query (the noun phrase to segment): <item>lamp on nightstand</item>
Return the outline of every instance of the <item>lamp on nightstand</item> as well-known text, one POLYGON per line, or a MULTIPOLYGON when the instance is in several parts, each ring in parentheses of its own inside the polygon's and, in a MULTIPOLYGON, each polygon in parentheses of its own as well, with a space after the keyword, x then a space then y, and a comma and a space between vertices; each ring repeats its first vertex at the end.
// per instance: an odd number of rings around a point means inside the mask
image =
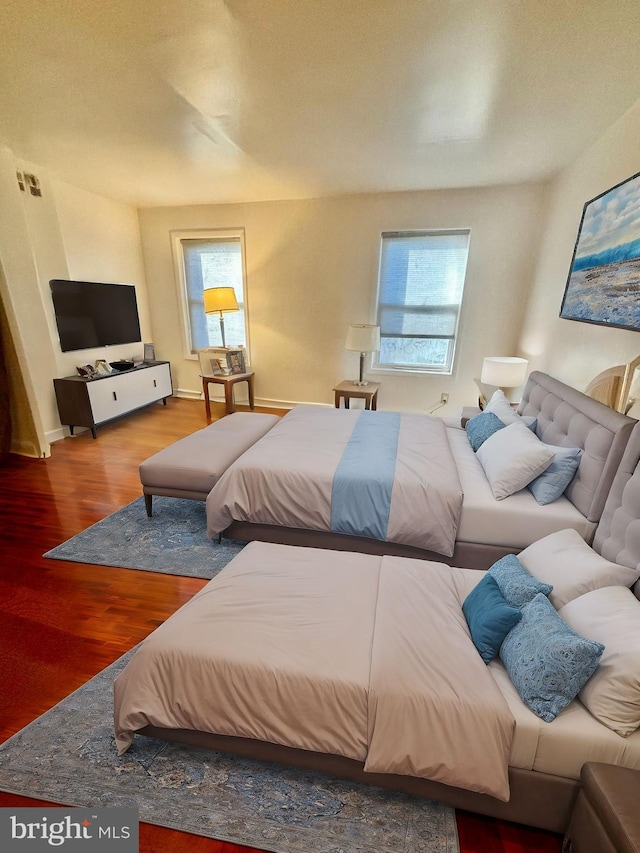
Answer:
POLYGON ((349 325, 346 343, 347 350, 360 352, 359 380, 353 382, 354 385, 365 386, 369 383, 363 379, 364 360, 367 353, 377 351, 380 347, 380 330, 379 326, 367 324, 349 325))
POLYGON ((239 308, 233 287, 217 287, 203 290, 204 306, 204 314, 219 313, 219 318, 222 343, 222 347, 226 348, 223 313, 226 312, 239 311, 239 308))
POLYGON ((528 366, 528 360, 516 357, 486 357, 483 361, 480 383, 504 390, 519 387, 524 383, 528 366))

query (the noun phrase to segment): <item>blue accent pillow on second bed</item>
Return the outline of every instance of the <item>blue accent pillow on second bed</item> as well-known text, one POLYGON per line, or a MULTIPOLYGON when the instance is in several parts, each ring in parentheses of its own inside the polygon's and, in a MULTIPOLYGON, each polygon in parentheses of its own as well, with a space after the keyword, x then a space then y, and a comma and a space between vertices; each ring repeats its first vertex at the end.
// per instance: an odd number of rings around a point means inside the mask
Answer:
POLYGON ((483 660, 487 664, 496 657, 506 636, 521 619, 521 611, 517 608, 511 607, 506 601, 493 577, 487 574, 466 597, 462 607, 474 643, 483 660))

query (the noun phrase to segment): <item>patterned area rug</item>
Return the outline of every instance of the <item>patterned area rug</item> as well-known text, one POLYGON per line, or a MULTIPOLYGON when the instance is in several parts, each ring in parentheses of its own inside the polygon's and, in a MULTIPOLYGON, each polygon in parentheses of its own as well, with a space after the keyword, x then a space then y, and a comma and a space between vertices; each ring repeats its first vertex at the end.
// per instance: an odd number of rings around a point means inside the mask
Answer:
POLYGON ((206 536, 205 502, 165 497, 153 497, 153 517, 147 517, 143 498, 143 496, 44 554, 47 558, 211 579, 241 550, 245 543, 232 540, 208 540, 206 536))
POLYGON ((72 806, 102 807, 117 806, 138 807, 141 821, 279 853, 459 853, 454 810, 442 804, 320 774, 258 762, 203 749, 169 744, 138 736, 132 748, 120 758, 116 755, 112 726, 112 682, 133 652, 128 653, 42 716, 0 746, 0 790, 72 806))

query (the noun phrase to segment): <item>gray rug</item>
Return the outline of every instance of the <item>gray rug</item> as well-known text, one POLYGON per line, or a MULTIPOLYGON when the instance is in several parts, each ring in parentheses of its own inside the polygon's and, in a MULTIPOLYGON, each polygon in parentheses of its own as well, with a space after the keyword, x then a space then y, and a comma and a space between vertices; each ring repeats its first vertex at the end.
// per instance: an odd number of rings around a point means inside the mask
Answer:
POLYGON ((278 853, 459 853, 454 810, 445 805, 319 774, 253 761, 203 749, 169 744, 138 736, 131 750, 117 758, 112 731, 112 681, 133 652, 129 652, 0 747, 0 790, 70 806, 100 807, 119 806, 138 807, 141 821, 278 853))
POLYGON ((206 540, 205 502, 163 497, 153 497, 153 517, 147 518, 143 498, 143 496, 44 554, 47 558, 211 579, 246 543, 230 540, 206 540))

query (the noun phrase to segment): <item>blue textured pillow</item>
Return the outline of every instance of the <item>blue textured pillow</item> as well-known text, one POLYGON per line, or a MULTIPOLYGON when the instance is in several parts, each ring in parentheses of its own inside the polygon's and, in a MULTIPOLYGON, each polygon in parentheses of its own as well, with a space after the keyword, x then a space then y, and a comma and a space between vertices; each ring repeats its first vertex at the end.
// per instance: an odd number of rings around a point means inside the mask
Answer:
POLYGON ((579 466, 582 453, 582 449, 547 445, 554 451, 555 456, 550 466, 527 486, 539 504, 544 505, 551 503, 561 496, 573 478, 579 466))
POLYGON ((463 612, 467 621, 473 642, 483 660, 487 664, 498 655, 502 642, 510 631, 521 620, 521 611, 508 605, 503 596, 494 578, 487 574, 468 595, 462 605, 463 612))
POLYGON ((469 420, 466 425, 466 431, 468 439, 474 451, 477 451, 484 441, 497 431, 504 428, 505 424, 501 421, 499 417, 491 412, 481 412, 469 420))
POLYGON ((550 585, 539 581, 531 575, 516 556, 511 554, 499 559, 488 571, 488 575, 493 576, 499 588, 507 603, 511 606, 520 608, 529 602, 539 593, 549 595, 554 588, 550 585))
POLYGON ((524 703, 538 716, 546 722, 551 722, 575 697, 596 669, 605 648, 603 644, 583 637, 571 629, 558 615, 553 606, 543 594, 539 594, 522 609, 522 618, 505 639, 500 650, 500 656, 515 687, 524 703))

